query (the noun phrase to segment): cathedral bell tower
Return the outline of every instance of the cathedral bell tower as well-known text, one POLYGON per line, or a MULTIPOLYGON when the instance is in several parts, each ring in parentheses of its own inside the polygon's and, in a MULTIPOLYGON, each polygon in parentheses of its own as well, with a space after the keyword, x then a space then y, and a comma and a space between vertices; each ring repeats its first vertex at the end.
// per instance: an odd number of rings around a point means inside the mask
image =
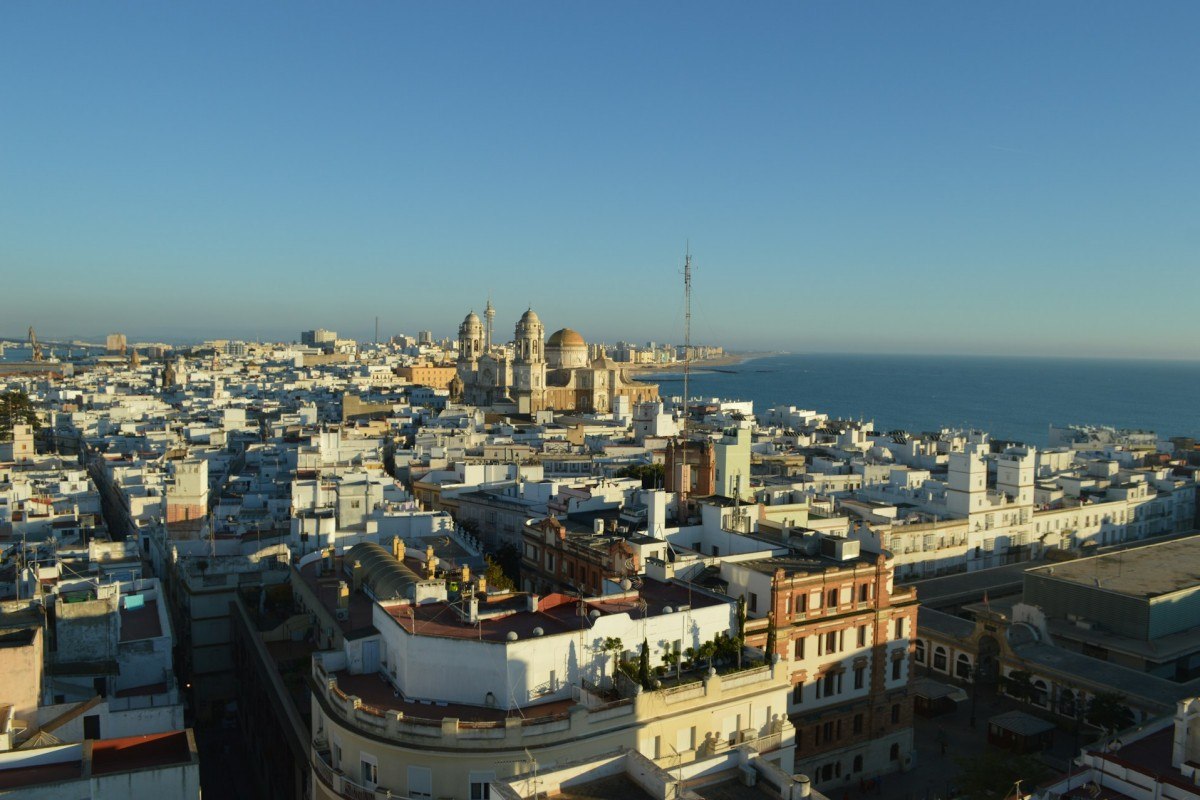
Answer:
POLYGON ((544 333, 544 327, 536 313, 529 309, 524 314, 516 325, 514 337, 515 353, 515 361, 513 371, 514 390, 513 394, 520 413, 532 413, 544 408, 546 368, 544 333))

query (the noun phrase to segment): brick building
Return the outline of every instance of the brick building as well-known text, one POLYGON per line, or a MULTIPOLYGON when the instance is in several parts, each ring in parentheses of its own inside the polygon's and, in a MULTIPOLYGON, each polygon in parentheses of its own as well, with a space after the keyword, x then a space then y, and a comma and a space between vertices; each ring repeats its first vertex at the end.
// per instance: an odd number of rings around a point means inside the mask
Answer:
POLYGON ((712 496, 716 491, 716 457, 712 441, 672 440, 667 445, 665 453, 664 473, 665 489, 668 493, 680 492, 699 497, 712 496))
POLYGON ((528 591, 543 593, 570 590, 596 595, 603 593, 603 580, 637 575, 641 571, 638 551, 611 522, 597 517, 591 527, 568 518, 563 520, 553 517, 529 522, 524 528, 521 567, 522 587, 528 591))
POLYGON ((746 597, 747 643, 764 649, 772 636, 776 655, 790 663, 793 688, 788 712, 796 731, 796 770, 812 777, 817 786, 827 793, 863 779, 896 771, 911 763, 912 740, 911 645, 916 632, 918 602, 914 588, 895 588, 893 562, 889 555, 860 551, 858 541, 812 535, 806 554, 723 564, 722 573, 729 584, 729 593, 746 597))

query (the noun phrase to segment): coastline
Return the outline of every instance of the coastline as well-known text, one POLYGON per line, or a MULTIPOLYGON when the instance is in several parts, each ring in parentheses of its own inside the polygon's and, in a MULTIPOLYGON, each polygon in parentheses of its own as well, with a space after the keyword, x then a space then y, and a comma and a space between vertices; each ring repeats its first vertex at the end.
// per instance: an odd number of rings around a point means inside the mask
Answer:
MULTIPOLYGON (((690 361, 690 366, 692 370, 739 365, 751 361, 783 354, 778 352, 757 352, 730 353, 717 358, 690 361)), ((625 371, 632 376, 660 373, 675 373, 683 370, 683 362, 677 361, 663 364, 644 364, 624 366, 625 371)))

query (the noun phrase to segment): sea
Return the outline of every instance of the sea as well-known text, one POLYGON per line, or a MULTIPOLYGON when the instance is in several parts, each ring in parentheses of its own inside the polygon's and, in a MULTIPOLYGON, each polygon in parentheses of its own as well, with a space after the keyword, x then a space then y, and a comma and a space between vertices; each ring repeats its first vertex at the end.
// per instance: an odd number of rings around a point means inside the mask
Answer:
MULTIPOLYGON (((1188 436, 1200 438, 1200 361, 1124 360, 950 356, 787 354, 752 359, 729 367, 692 369, 688 393, 691 397, 753 400, 756 414, 781 404, 825 413, 835 418, 873 420, 877 430, 935 431, 947 428, 986 430, 993 438, 1047 446, 1050 426, 1081 424, 1154 431, 1159 437, 1188 436)), ((663 396, 682 395, 682 374, 664 372, 640 377, 658 382, 663 396)))

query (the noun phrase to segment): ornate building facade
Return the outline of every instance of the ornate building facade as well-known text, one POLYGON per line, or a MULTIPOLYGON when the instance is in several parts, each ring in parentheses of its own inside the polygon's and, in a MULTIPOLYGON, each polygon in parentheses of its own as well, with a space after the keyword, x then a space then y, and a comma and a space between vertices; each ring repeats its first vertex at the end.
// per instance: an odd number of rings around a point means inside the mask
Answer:
MULTIPOLYGON (((532 413, 543 410, 606 413, 612 411, 617 397, 628 397, 630 405, 659 398, 657 385, 630 379, 621 367, 604 356, 590 358, 588 345, 580 334, 568 328, 556 331, 546 340, 544 326, 535 312, 529 308, 516 324, 511 350, 491 343, 491 329, 472 311, 459 326, 457 380, 450 388, 457 398, 472 405, 487 407, 511 407, 518 413, 532 413)), ((495 312, 488 303, 489 323, 495 312)))

